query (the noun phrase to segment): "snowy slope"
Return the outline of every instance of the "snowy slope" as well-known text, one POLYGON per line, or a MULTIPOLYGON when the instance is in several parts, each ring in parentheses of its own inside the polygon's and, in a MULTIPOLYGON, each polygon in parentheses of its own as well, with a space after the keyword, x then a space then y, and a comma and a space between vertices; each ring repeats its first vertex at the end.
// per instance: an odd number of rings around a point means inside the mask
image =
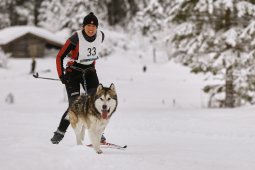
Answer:
MULTIPOLYGON (((142 170, 236 170, 255 170, 255 164, 254 160, 255 154, 255 120, 254 107, 246 107, 235 109, 205 109, 206 98, 201 91, 203 83, 203 77, 191 75, 188 69, 171 62, 165 64, 161 63, 154 63, 149 60, 150 54, 149 47, 147 51, 142 49, 140 53, 147 57, 139 58, 135 52, 118 50, 109 57, 98 60, 96 65, 100 81, 105 85, 115 83, 119 99, 119 106, 105 132, 108 141, 119 144, 125 144, 129 146, 125 151, 109 149, 103 149, 104 153, 100 155, 96 154, 93 149, 82 146, 76 146, 74 132, 69 128, 63 141, 58 145, 51 145, 50 139, 57 127, 60 119, 67 106, 64 87, 60 82, 35 79, 28 74, 31 61, 26 59, 9 60, 9 70, 1 69, 0 74, 0 111, 1 116, 0 123, 0 168, 4 170, 75 170, 79 169, 98 170, 129 170, 133 169, 142 170), (14 104, 5 103, 6 96, 10 93, 14 95, 14 104), (143 65, 147 65, 147 73, 142 72, 143 65)), ((43 76, 56 78, 55 58, 37 59, 37 71, 43 76)), ((84 143, 90 143, 87 135, 84 143)))

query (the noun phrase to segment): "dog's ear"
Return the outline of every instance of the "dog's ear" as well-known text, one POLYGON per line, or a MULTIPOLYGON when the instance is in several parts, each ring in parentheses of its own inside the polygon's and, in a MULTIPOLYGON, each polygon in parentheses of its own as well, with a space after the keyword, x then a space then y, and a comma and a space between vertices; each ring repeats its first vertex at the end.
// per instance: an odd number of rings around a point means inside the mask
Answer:
POLYGON ((110 85, 110 89, 114 91, 115 91, 115 85, 113 83, 110 85))
POLYGON ((97 92, 103 89, 103 85, 101 84, 99 84, 97 88, 97 92))

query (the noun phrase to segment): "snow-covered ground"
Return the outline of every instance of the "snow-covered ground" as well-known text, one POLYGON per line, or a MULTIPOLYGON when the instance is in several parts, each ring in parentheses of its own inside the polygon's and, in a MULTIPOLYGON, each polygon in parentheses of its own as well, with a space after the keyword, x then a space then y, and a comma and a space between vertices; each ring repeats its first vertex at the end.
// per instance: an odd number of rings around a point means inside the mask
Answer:
MULTIPOLYGON (((8 69, 0 69, 0 153, 0 170, 76 170, 80 169, 95 170, 208 170, 255 170, 255 107, 250 106, 234 109, 206 109, 206 97, 201 91, 203 84, 203 77, 190 74, 188 69, 171 62, 165 63, 153 63, 147 58, 152 58, 148 49, 142 58, 131 52, 117 51, 109 57, 98 60, 96 65, 99 78, 102 84, 108 86, 111 82, 115 83, 118 94, 119 103, 118 108, 105 132, 108 141, 122 145, 129 145, 126 150, 103 149, 104 153, 100 155, 96 154, 93 149, 83 146, 77 146, 73 130, 69 128, 63 141, 58 145, 51 144, 50 139, 57 127, 61 117, 67 106, 64 87, 60 82, 32 78, 29 74, 31 61, 27 59, 10 59, 8 69), (14 104, 8 104, 5 100, 10 93, 14 96, 14 104), (147 72, 143 72, 143 65, 147 65, 147 72)), ((57 78, 54 58, 37 59, 37 70, 41 76, 57 78)), ((89 143, 88 135, 84 142, 89 143)))

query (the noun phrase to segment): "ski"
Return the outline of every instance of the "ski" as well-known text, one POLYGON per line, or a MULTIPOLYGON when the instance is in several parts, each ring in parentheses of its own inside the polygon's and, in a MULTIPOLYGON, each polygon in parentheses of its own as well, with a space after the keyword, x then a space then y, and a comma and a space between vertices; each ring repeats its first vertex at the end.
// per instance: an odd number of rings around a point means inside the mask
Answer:
MULTIPOLYGON (((106 148, 119 149, 123 150, 127 148, 127 145, 122 146, 120 145, 115 144, 107 142, 102 142, 104 143, 100 143, 100 147, 102 148, 106 148)), ((89 147, 93 147, 93 145, 91 144, 86 145, 89 147)))

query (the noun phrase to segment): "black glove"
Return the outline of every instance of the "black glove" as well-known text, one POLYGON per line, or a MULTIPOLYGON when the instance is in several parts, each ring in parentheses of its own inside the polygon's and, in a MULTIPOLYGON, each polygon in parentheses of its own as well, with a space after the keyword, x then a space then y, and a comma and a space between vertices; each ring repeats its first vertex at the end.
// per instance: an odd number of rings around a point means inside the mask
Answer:
POLYGON ((60 76, 60 79, 63 84, 67 84, 65 83, 69 82, 69 77, 65 74, 64 74, 60 76))

